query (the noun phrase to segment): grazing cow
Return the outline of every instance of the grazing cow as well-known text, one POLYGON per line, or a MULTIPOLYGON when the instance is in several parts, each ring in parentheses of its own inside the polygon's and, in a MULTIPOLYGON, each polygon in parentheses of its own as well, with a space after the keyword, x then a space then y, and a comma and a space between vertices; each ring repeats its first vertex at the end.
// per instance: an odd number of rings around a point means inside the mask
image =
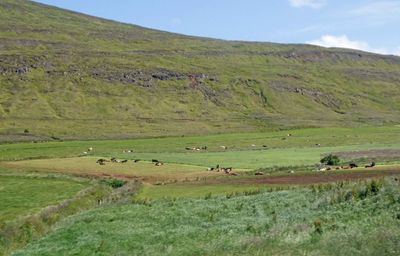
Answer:
POLYGON ((141 160, 139 159, 135 159, 134 162, 135 163, 139 162, 141 160))
POLYGON ((358 166, 358 165, 354 163, 350 163, 349 166, 351 168, 357 168, 358 166))
POLYGON ((111 157, 111 162, 116 163, 117 161, 117 160, 114 156, 112 159, 111 157))
POLYGON ((127 163, 129 161, 125 159, 126 160, 121 160, 120 163, 127 163))
POLYGON ((100 165, 104 165, 106 164, 104 163, 109 161, 105 159, 99 159, 95 162, 98 163, 100 165))
POLYGON ((315 146, 320 147, 322 145, 318 143, 316 144, 315 145, 315 146))
POLYGON ((375 166, 376 165, 375 162, 371 162, 371 164, 365 166, 365 168, 370 168, 375 166))
POLYGON ((219 146, 223 149, 226 150, 227 148, 227 146, 219 146))
POLYGON ((160 162, 156 159, 152 159, 152 163, 157 163, 160 162))
POLYGON ((185 147, 186 150, 191 150, 193 149, 189 147, 185 147))
POLYGON ((209 148, 207 146, 203 146, 202 149, 203 150, 207 150, 209 148))
POLYGON ((266 145, 262 145, 263 148, 266 148, 268 146, 266 145))
POLYGON ((293 135, 289 133, 289 134, 286 135, 289 137, 291 137, 293 135))
POLYGON ((262 172, 256 172, 255 175, 258 176, 264 175, 264 173, 262 172))
POLYGON ((89 147, 87 151, 92 151, 93 149, 91 146, 90 149, 89 147))
POLYGON ((157 162, 156 161, 155 166, 162 166, 164 164, 161 162, 157 162))

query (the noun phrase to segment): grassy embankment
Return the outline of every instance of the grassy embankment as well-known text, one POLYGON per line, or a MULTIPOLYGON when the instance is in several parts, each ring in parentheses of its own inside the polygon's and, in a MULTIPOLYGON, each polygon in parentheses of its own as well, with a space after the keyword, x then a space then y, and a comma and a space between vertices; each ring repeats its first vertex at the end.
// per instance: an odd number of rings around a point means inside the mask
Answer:
POLYGON ((240 194, 217 197, 206 197, 202 199, 191 199, 139 201, 133 204, 96 209, 75 216, 61 223, 57 230, 30 245, 14 255, 96 254, 143 255, 258 255, 292 255, 305 254, 328 255, 398 255, 400 251, 399 239, 400 227, 400 217, 398 211, 400 204, 398 179, 386 178, 387 179, 355 183, 339 183, 332 185, 323 185, 297 189, 270 192, 248 191, 247 196, 240 194))

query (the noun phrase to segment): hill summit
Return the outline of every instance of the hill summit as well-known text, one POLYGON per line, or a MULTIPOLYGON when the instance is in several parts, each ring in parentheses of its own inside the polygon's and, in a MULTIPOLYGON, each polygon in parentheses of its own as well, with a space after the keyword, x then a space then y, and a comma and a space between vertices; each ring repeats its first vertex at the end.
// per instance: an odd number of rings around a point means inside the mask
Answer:
POLYGON ((103 137, 116 138, 142 136, 192 134, 300 127, 379 125, 400 123, 400 58, 344 49, 329 49, 307 45, 290 45, 217 40, 169 33, 102 19, 23 0, 1 0, 0 8, 0 135, 9 140, 44 136, 56 138, 96 138, 103 137))

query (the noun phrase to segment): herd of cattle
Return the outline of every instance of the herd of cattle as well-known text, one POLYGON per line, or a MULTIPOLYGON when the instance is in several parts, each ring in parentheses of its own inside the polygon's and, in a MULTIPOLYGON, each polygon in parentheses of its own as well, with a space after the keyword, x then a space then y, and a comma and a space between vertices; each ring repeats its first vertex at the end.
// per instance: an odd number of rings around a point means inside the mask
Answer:
MULTIPOLYGON (((317 170, 320 171, 326 171, 335 170, 339 170, 343 169, 343 170, 356 168, 360 167, 358 165, 354 163, 350 163, 349 165, 345 166, 322 166, 317 170)), ((365 165, 365 168, 371 168, 377 165, 376 164, 375 162, 374 162, 369 163, 371 164, 365 165)))
MULTIPOLYGON (((100 165, 104 165, 108 162, 115 163, 127 163, 128 161, 127 159, 119 160, 114 157, 109 160, 102 158, 99 159, 95 162, 100 165)), ((158 160, 154 159, 152 159, 152 163, 156 166, 160 166, 164 165, 164 163, 158 160)), ((141 161, 140 159, 134 159, 136 160, 131 160, 135 163, 137 163, 141 161)))
POLYGON ((213 167, 207 168, 207 171, 224 172, 222 173, 228 174, 226 175, 238 176, 238 174, 233 172, 233 168, 231 167, 220 167, 219 163, 218 165, 215 166, 217 167, 213 167))
MULTIPOLYGON (((317 170, 318 171, 345 170, 348 169, 358 168, 359 167, 356 163, 351 163, 346 166, 328 166, 324 165, 319 167, 317 170)), ((227 175, 238 176, 239 174, 233 172, 233 167, 222 167, 221 168, 219 164, 214 167, 207 168, 207 171, 222 172, 227 175)), ((102 158, 99 159, 95 162, 100 165, 106 165, 106 163, 126 163, 129 161, 126 159, 120 160, 113 157, 110 160, 102 158)), ((201 147, 186 147, 185 150, 191 150, 196 151, 207 150, 208 148, 206 145, 201 147)), ((164 163, 156 159, 152 159, 152 163, 156 166, 160 166, 164 165, 164 163)), ((364 167, 369 168, 376 166, 376 162, 372 162, 364 167)), ((89 154, 87 153, 93 150, 93 149, 91 146, 87 151, 82 154, 89 154)), ((133 150, 124 150, 123 153, 129 153, 133 152, 133 150)), ((264 172, 256 172, 255 175, 264 175, 264 172)), ((135 163, 142 161, 140 159, 131 160, 135 163)), ((225 150, 228 148, 225 146, 220 147, 225 150)), ((292 136, 292 134, 287 134, 288 137, 292 136)), ((294 173, 292 170, 290 173, 294 173)), ((254 146, 256 145, 251 145, 254 146)))

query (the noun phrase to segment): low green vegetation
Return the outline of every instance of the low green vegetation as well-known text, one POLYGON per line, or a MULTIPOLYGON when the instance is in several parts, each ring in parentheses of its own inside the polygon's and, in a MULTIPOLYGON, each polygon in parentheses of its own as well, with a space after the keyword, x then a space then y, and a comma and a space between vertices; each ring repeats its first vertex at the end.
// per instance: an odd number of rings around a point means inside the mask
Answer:
POLYGON ((274 186, 256 185, 248 184, 250 185, 237 185, 223 184, 221 181, 221 184, 208 185, 196 184, 169 184, 165 185, 161 184, 155 185, 148 185, 144 186, 142 190, 135 199, 140 200, 145 200, 164 199, 171 200, 179 198, 203 198, 208 196, 212 196, 212 197, 224 195, 238 194, 250 191, 266 191, 274 188, 274 186))
POLYGON ((341 255, 376 254, 383 251, 377 248, 378 243, 388 247, 389 254, 399 250, 394 242, 397 233, 398 181, 393 179, 354 182, 368 178, 398 175, 398 165, 386 166, 381 163, 392 164, 399 160, 400 145, 399 126, 374 128, 368 127, 354 129, 336 128, 303 129, 258 133, 244 133, 102 141, 77 141, 5 144, 0 145, 0 188, 7 191, 5 202, 21 203, 23 207, 18 214, 11 205, 3 205, 1 214, 14 211, 0 229, 0 251, 6 254, 27 255, 116 254, 173 255, 211 254, 226 255, 245 254, 249 255, 282 254, 308 254, 316 252, 322 255, 335 254, 332 244, 343 244, 341 255), (344 165, 356 161, 361 167, 354 170, 335 170, 328 173, 313 172, 321 159, 337 161, 336 155, 344 165), (218 172, 207 168, 216 166, 233 168, 234 175, 226 175, 222 169, 218 172), (365 169, 361 164, 373 161, 379 162, 377 167, 365 169), (112 157, 129 160, 125 163, 109 162, 112 157), (103 166, 95 162, 100 158, 107 160, 103 166), (152 160, 164 162, 157 167, 152 160), (36 208, 29 204, 37 202, 36 208), (379 237, 370 244, 374 236, 379 237))
POLYGON ((209 196, 199 199, 155 200, 137 201, 128 205, 101 208, 82 213, 60 223, 59 228, 41 239, 28 245, 24 250, 15 253, 15 255, 90 255, 94 254, 107 255, 129 255, 133 253, 143 255, 300 255, 308 254, 325 255, 398 255, 400 251, 399 243, 400 221, 398 210, 400 206, 400 185, 398 179, 388 178, 384 180, 374 180, 365 182, 328 184, 296 189, 270 192, 239 193, 235 196, 228 197, 224 196, 219 197, 209 196))
POLYGON ((330 166, 334 165, 338 165, 340 162, 340 161, 339 157, 335 155, 330 154, 327 156, 323 157, 320 161, 321 164, 332 165, 330 166))
POLYGON ((87 187, 88 183, 83 181, 79 182, 75 180, 65 178, 50 177, 46 176, 42 177, 38 175, 29 177, 30 176, 20 176, 4 175, 4 173, 9 171, 2 170, 0 173, 0 226, 7 221, 12 221, 24 216, 30 215, 39 211, 43 208, 50 205, 56 204, 75 195, 81 190, 87 187))

